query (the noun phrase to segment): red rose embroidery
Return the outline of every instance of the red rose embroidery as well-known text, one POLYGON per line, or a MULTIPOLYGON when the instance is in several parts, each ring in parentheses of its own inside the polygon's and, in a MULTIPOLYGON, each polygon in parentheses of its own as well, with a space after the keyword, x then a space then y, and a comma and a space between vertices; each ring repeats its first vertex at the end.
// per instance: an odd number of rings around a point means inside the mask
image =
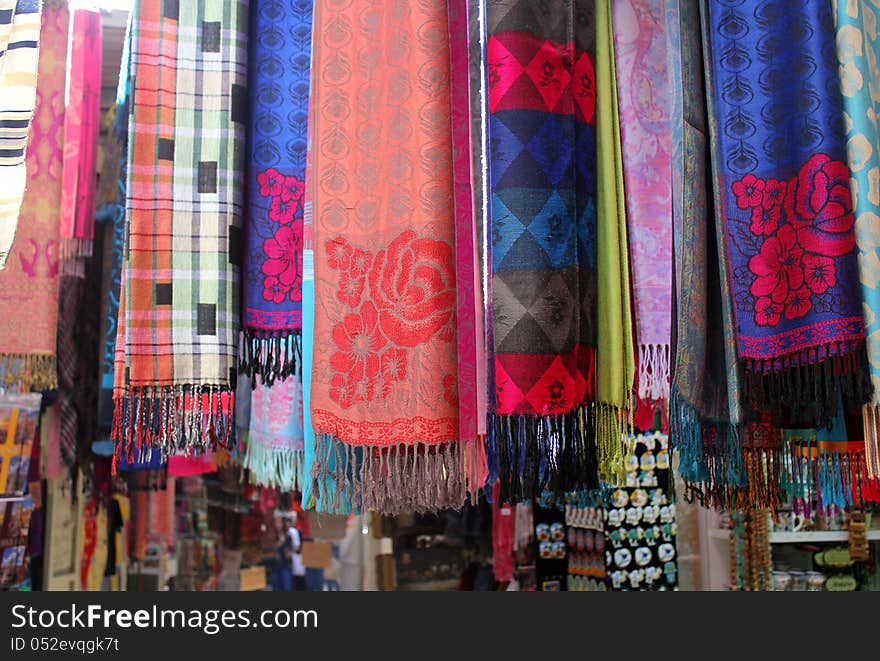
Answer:
POLYGON ((339 288, 337 292, 337 298, 350 307, 356 307, 360 305, 362 295, 366 282, 366 276, 372 261, 371 254, 361 249, 353 249, 347 244, 334 244, 333 249, 339 251, 338 258, 331 257, 331 261, 336 260, 340 265, 347 263, 349 268, 340 275, 339 288))
POLYGON ((768 297, 760 297, 755 304, 755 324, 762 326, 774 326, 779 322, 782 311, 782 305, 775 303, 768 297))
POLYGON ((377 310, 371 302, 366 302, 358 314, 354 313, 347 315, 343 322, 334 326, 332 336, 338 349, 330 358, 330 365, 337 372, 347 374, 348 382, 354 385, 365 379, 375 378, 380 368, 379 351, 388 343, 377 328, 377 310))
POLYGON ((779 181, 775 179, 769 179, 764 182, 764 186, 762 198, 762 206, 766 209, 781 209, 784 201, 788 183, 779 181))
POLYGON ((763 195, 763 191, 765 187, 765 182, 751 174, 747 174, 741 180, 737 181, 732 184, 732 189, 737 198, 737 206, 742 209, 747 209, 762 205, 763 195))
POLYGON ((361 249, 356 249, 351 253, 350 264, 350 275, 357 277, 366 275, 370 267, 372 260, 371 254, 361 249))
POLYGON ((347 380, 343 374, 337 373, 331 378, 330 394, 331 398, 340 404, 343 408, 347 408, 352 405, 354 398, 354 390, 349 384, 347 380))
POLYGON ((749 259, 749 269, 758 276, 752 284, 750 290, 752 294, 758 297, 770 296, 773 302, 780 303, 786 300, 790 290, 798 289, 803 283, 804 278, 801 263, 803 250, 798 244, 795 232, 791 226, 786 224, 781 227, 775 235, 766 239, 761 246, 760 252, 749 259))
POLYGON ((355 308, 360 305, 361 299, 365 284, 365 279, 363 276, 359 277, 353 277, 347 272, 343 272, 340 277, 339 288, 337 292, 337 299, 350 307, 355 308))
POLYGON ((283 182, 280 193, 280 197, 286 201, 293 201, 296 207, 298 207, 304 195, 304 182, 293 176, 285 176, 283 182))
POLYGON ((270 168, 257 174, 257 181, 260 187, 260 194, 265 197, 270 196, 277 196, 281 194, 285 177, 274 168, 270 168))
POLYGON ((397 382, 405 380, 407 370, 407 354, 403 350, 391 347, 387 349, 382 355, 380 361, 381 372, 387 382, 397 382))
POLYGON ((387 249, 377 252, 369 274, 370 296, 379 311, 379 326, 391 342, 400 346, 411 347, 427 341, 442 329, 441 338, 450 342, 454 334, 448 327, 454 317, 455 291, 452 248, 446 243, 426 238, 416 238, 415 232, 408 230, 396 238, 387 249))
POLYGON ((276 276, 267 276, 263 282, 263 298, 268 301, 278 304, 282 303, 291 291, 292 286, 283 284, 276 276))
POLYGON ((836 269, 834 259, 824 256, 805 253, 803 256, 803 265, 805 280, 810 291, 815 294, 821 294, 837 285, 836 276, 836 269))
POLYGON ((754 234, 759 235, 771 235, 777 228, 781 214, 781 207, 775 207, 767 208, 763 206, 755 206, 752 211, 750 231, 754 234))
POLYGON ((789 220, 797 230, 798 241, 805 250, 830 257, 840 256, 851 251, 855 245, 851 194, 849 186, 849 170, 844 162, 831 160, 826 154, 815 154, 803 165, 796 177, 790 180, 786 197, 786 210, 789 220))
POLYGON ((810 296, 810 291, 808 287, 803 286, 798 289, 791 291, 785 301, 785 315, 787 319, 791 320, 805 316, 812 308, 812 304, 810 296))
POLYGON ((270 204, 269 217, 274 221, 283 225, 290 224, 296 216, 297 204, 294 200, 286 200, 280 195, 273 198, 270 204))
POLYGON ((338 237, 327 242, 326 249, 328 256, 328 263, 331 269, 344 270, 349 269, 352 252, 352 248, 344 238, 338 237))
MULTIPOLYGON (((263 250, 267 257, 262 266, 262 271, 266 276, 276 276, 281 285, 290 287, 290 293, 292 300, 301 300, 302 262, 301 237, 299 233, 302 227, 283 226, 278 229, 273 237, 264 241, 263 250)), ((264 289, 268 286, 264 279, 264 289)))

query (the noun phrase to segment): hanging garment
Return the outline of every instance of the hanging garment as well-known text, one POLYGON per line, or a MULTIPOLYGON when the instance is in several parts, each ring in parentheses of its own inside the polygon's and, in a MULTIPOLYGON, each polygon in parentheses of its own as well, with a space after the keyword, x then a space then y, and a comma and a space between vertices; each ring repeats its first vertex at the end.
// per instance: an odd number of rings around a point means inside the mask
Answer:
POLYGON ((491 192, 491 319, 489 331, 494 354, 492 399, 488 445, 491 465, 498 468, 502 501, 530 499, 548 487, 556 493, 594 487, 598 484, 593 402, 596 335, 596 139, 595 118, 596 100, 594 58, 595 24, 594 1, 551 0, 539 11, 527 0, 503 0, 486 5, 487 28, 488 134, 491 192))
MULTIPOLYGON (((51 389, 57 386, 56 361, 57 302, 58 298, 58 245, 61 198, 61 168, 64 116, 64 90, 67 52, 68 12, 66 8, 57 9, 47 6, 43 10, 40 32, 43 43, 39 59, 36 108, 31 128, 26 160, 28 189, 23 198, 16 241, 8 264, 0 274, 0 353, 0 383, 8 387, 51 389)), ((24 165, 4 168, 0 185, 5 186, 14 180, 13 170, 24 172, 24 165)), ((16 202, 13 220, 0 219, 0 235, 13 228, 20 214, 16 202)), ((5 258, 4 238, 0 238, 0 264, 5 258)), ((6 202, 0 202, 0 207, 6 208, 6 202)), ((14 49, 16 53, 30 49, 14 49)), ((5 191, 0 198, 6 199, 5 191)))
POLYGON ((415 4, 399 0, 380 4, 359 0, 342 7, 326 3, 315 7, 313 51, 314 85, 310 107, 310 138, 314 177, 307 178, 307 198, 312 202, 315 226, 315 291, 314 342, 325 351, 314 353, 311 392, 311 422, 318 436, 313 476, 326 494, 325 477, 335 481, 335 505, 350 497, 352 510, 373 508, 384 512, 459 507, 467 494, 465 455, 476 456, 476 439, 460 439, 457 378, 455 230, 450 112, 447 2, 432 0, 415 4))
MULTIPOLYGON (((30 125, 34 115, 38 78, 39 49, 42 33, 40 0, 1 0, 0 5, 0 51, 4 56, 0 65, 0 166, 3 175, 0 179, 0 271, 4 268, 13 242, 28 178, 26 162, 26 150, 30 125)), ((66 8, 58 9, 47 7, 46 11, 56 16, 67 15, 66 8)), ((63 38, 60 34, 51 35, 66 44, 66 32, 63 38)), ((47 68, 52 63, 51 54, 46 61, 47 68)))
POLYGON ((712 502, 729 503, 735 491, 746 484, 738 426, 739 417, 735 351, 726 329, 722 281, 725 271, 719 267, 718 239, 712 202, 708 123, 704 79, 701 16, 698 0, 667 0, 667 24, 669 40, 669 69, 672 79, 672 131, 674 259, 673 304, 675 336, 670 404, 670 440, 680 454, 679 473, 697 495, 712 502))
POLYGON ((125 259, 115 378, 114 440, 130 452, 132 447, 148 444, 192 453, 227 441, 230 433, 238 349, 239 276, 245 151, 247 3, 231 0, 179 4, 176 0, 145 0, 136 7, 131 42, 132 115, 129 149, 125 259))
POLYGON ((596 3, 596 96, 607 101, 596 106, 596 148, 601 157, 597 164, 596 225, 597 229, 597 275, 596 432, 599 454, 599 475, 605 482, 613 482, 623 474, 623 437, 625 425, 632 427, 634 371, 635 373, 629 271, 627 224, 624 197, 624 183, 612 32, 611 1, 596 3))
POLYGON ((99 11, 75 10, 72 16, 70 55, 68 65, 69 77, 64 126, 64 149, 62 181, 60 256, 66 273, 82 276, 83 264, 77 259, 92 256, 94 235, 97 149, 100 123, 102 21, 99 11))
POLYGON ((837 3, 836 20, 836 41, 842 92, 847 119, 847 152, 855 222, 855 236, 858 250, 869 367, 875 395, 864 409, 865 448, 867 456, 867 477, 880 478, 880 336, 880 193, 878 179, 880 175, 880 132, 877 121, 880 110, 880 70, 877 63, 880 41, 876 26, 880 18, 880 8, 875 3, 858 0, 853 2, 837 3))
POLYGON ((713 84, 708 86, 711 98, 717 209, 724 232, 721 259, 731 286, 723 293, 732 306, 738 360, 744 373, 742 394, 747 413, 767 411, 778 420, 784 413, 823 427, 838 409, 838 387, 842 387, 846 406, 859 406, 871 397, 856 258, 853 209, 846 158, 844 114, 836 63, 831 3, 787 4, 784 12, 774 3, 750 1, 734 6, 720 0, 708 2, 707 32, 713 84))
POLYGON ((638 347, 637 380, 639 398, 653 400, 669 399, 669 389, 671 326, 672 229, 670 77, 667 65, 666 0, 624 0, 612 3, 613 34, 624 178, 626 194, 625 199, 632 280, 634 324, 638 347))
POLYGON ((260 374, 264 384, 271 386, 276 379, 291 376, 301 358, 302 298, 302 245, 311 40, 312 0, 297 0, 287 4, 266 0, 255 0, 250 3, 251 27, 249 62, 249 103, 248 188, 245 224, 246 232, 245 271, 242 369, 251 375, 260 374))

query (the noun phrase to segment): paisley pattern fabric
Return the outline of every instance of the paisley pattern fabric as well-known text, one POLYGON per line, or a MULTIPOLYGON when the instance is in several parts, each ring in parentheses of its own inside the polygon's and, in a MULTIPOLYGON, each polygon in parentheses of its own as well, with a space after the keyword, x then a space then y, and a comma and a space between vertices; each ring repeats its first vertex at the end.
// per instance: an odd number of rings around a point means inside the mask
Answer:
POLYGON ((313 162, 306 190, 314 215, 315 298, 314 343, 326 349, 313 355, 310 419, 318 437, 312 475, 326 494, 325 478, 334 481, 340 507, 344 491, 355 509, 373 508, 387 512, 461 505, 466 495, 464 450, 475 451, 475 438, 459 442, 455 253, 447 2, 436 0, 414 3, 398 0, 380 4, 359 0, 341 4, 324 0, 315 6, 313 53, 314 84, 309 132, 313 162))
POLYGON ((842 100, 835 62, 834 28, 830 3, 786 3, 784 12, 777 2, 712 0, 708 4, 713 115, 717 122, 716 175, 718 210, 724 229, 723 255, 730 283, 729 295, 736 327, 737 353, 746 375, 744 394, 750 411, 769 411, 779 417, 786 408, 821 427, 838 408, 838 387, 842 385, 849 401, 862 402, 869 394, 855 244, 853 205, 849 187, 842 100))
POLYGON ((880 478, 880 414, 878 398, 880 391, 880 153, 880 131, 877 124, 880 111, 880 69, 877 58, 880 53, 880 3, 868 0, 836 1, 837 53, 840 66, 841 87, 846 112, 847 152, 855 222, 855 236, 859 258, 859 269, 869 365, 874 392, 871 405, 865 408, 864 422, 868 475, 880 478))
POLYGON ((244 223, 246 236, 243 297, 243 327, 245 339, 241 360, 243 370, 252 375, 259 374, 265 384, 293 375, 301 353, 301 341, 283 341, 302 333, 302 250, 312 13, 313 0, 282 2, 275 0, 255 0, 250 3, 250 16, 249 89, 249 159, 247 209, 244 223))

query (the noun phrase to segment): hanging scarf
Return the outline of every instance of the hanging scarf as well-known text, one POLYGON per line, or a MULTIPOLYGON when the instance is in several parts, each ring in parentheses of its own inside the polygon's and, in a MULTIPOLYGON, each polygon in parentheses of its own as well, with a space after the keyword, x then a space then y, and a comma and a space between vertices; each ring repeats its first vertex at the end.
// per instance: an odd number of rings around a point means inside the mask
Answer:
POLYGON ((745 2, 738 6, 716 0, 708 4, 707 32, 710 36, 711 95, 714 130, 717 204, 724 237, 720 258, 730 280, 724 297, 732 303, 738 359, 745 376, 742 391, 747 413, 766 411, 778 419, 785 413, 823 427, 838 407, 838 385, 843 387, 847 405, 861 405, 872 395, 865 353, 865 333, 859 293, 852 204, 846 158, 843 106, 834 58, 834 34, 830 3, 806 3, 780 11, 773 3, 745 2))
POLYGON ((244 307, 244 351, 241 358, 243 370, 251 375, 260 374, 265 384, 272 385, 276 378, 285 378, 294 373, 301 350, 300 337, 302 325, 302 240, 311 39, 312 0, 298 0, 285 4, 267 0, 251 2, 249 70, 251 74, 249 89, 249 160, 246 232, 244 307), (282 341, 295 336, 296 341, 282 341))
POLYGON ((671 321, 670 299, 672 268, 672 219, 670 140, 670 84, 667 66, 667 49, 665 0, 624 0, 613 3, 613 31, 624 177, 626 192, 625 204, 628 223, 634 318, 638 348, 638 394, 640 399, 659 400, 669 398, 671 321))
POLYGON ((494 391, 489 440, 490 460, 500 473, 502 501, 530 499, 548 487, 557 493, 597 486, 597 461, 594 437, 594 387, 596 295, 596 213, 594 35, 593 1, 552 0, 538 14, 527 1, 504 0, 487 4, 488 140, 490 151, 492 312, 489 332, 494 350, 494 391))
POLYGON ((596 207, 598 292, 597 299, 597 340, 596 359, 597 441, 599 448, 599 474, 606 482, 613 482, 623 471, 623 446, 624 418, 632 413, 632 393, 635 368, 632 338, 627 228, 625 211, 623 171, 615 67, 613 48, 611 8, 610 0, 596 3, 596 93, 599 99, 607 99, 608 103, 599 103, 596 114, 597 152, 604 157, 598 162, 596 207))
MULTIPOLYGON (((42 16, 43 47, 40 51, 36 109, 31 127, 27 163, 28 190, 23 199, 15 247, 6 268, 0 274, 0 368, 0 385, 51 390, 57 385, 55 354, 56 350, 58 271, 57 249, 61 192, 61 163, 63 139, 64 98, 68 21, 67 8, 55 9, 46 6, 42 16)), ((0 179, 6 184, 14 177, 11 173, 0 179)), ((0 234, 8 226, 6 221, 0 220, 0 234)), ((0 262, 5 251, 0 244, 0 262)))
POLYGON ((228 441, 237 361, 240 236, 246 104, 245 80, 247 4, 233 0, 181 4, 174 0, 143 0, 136 9, 131 42, 132 110, 128 171, 126 247, 115 378, 114 440, 127 450, 145 443, 189 452, 228 441))
POLYGON ((102 34, 100 12, 76 9, 72 16, 71 43, 68 67, 69 71, 68 95, 65 114, 60 256, 64 263, 65 272, 82 276, 83 263, 76 258, 91 257, 93 248, 97 151, 100 117, 102 34))
MULTIPOLYGON (((0 67, 0 157, 0 251, 0 271, 4 268, 15 234, 27 181, 26 150, 30 125, 34 116, 38 78, 39 47, 42 34, 41 21, 41 4, 39 0, 1 0, 0 5, 0 50, 5 56, 0 67)), ((67 15, 65 10, 46 7, 46 13, 67 15)), ((51 54, 46 60, 46 66, 53 62, 51 54)), ((61 46, 67 40, 62 38, 61 46)), ((58 39, 62 35, 52 35, 58 39)), ((49 47, 54 51, 54 43, 49 47)))
POLYGON ((357 0, 343 8, 324 3, 315 8, 313 61, 316 89, 312 90, 310 125, 314 176, 307 180, 307 196, 313 204, 315 228, 315 343, 328 349, 314 355, 310 418, 318 436, 313 476, 321 483, 327 476, 335 480, 337 501, 349 496, 353 509, 375 509, 386 512, 460 506, 467 493, 465 455, 476 451, 475 439, 459 440, 453 188, 449 84, 447 2, 434 0, 418 3, 375 3, 357 0))
POLYGON ((672 119, 673 206, 674 254, 673 306, 675 335, 670 404, 670 438, 680 456, 679 471, 693 493, 710 502, 729 503, 735 490, 745 485, 742 452, 738 431, 738 396, 734 381, 736 365, 731 341, 725 333, 725 317, 715 218, 713 214, 709 157, 709 129, 706 109, 701 32, 701 18, 698 0, 667 0, 668 67, 672 80, 672 119))
POLYGON ((880 7, 862 0, 837 3, 836 22, 836 40, 844 105, 848 117, 847 150, 855 223, 856 242, 859 252, 859 264, 870 373, 874 387, 874 398, 864 409, 865 448, 867 455, 867 473, 869 477, 880 478, 880 334, 880 194, 877 190, 877 179, 880 168, 880 131, 876 122, 880 108, 880 71, 877 64, 877 56, 880 51, 880 37, 876 29, 880 16, 880 7))
MULTIPOLYGON (((302 375, 297 371, 290 377, 269 386, 265 385, 256 377, 251 396, 250 422, 244 467, 249 470, 251 483, 276 488, 286 492, 302 489, 303 482, 304 450, 303 416, 302 375)), ((282 342, 290 342, 293 338, 286 338, 282 342)))

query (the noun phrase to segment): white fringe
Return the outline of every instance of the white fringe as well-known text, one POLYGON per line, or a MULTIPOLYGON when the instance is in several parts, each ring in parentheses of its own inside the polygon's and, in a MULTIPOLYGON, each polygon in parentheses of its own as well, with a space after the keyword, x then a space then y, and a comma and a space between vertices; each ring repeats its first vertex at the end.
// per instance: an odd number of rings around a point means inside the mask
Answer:
POLYGON ((244 467, 249 470, 249 479, 252 484, 269 487, 276 487, 282 491, 301 490, 304 483, 304 451, 272 447, 257 443, 250 439, 244 461, 244 467))
POLYGON ((670 376, 670 345, 649 344, 651 345, 639 345, 638 372, 638 398, 655 401, 669 398, 670 376))

